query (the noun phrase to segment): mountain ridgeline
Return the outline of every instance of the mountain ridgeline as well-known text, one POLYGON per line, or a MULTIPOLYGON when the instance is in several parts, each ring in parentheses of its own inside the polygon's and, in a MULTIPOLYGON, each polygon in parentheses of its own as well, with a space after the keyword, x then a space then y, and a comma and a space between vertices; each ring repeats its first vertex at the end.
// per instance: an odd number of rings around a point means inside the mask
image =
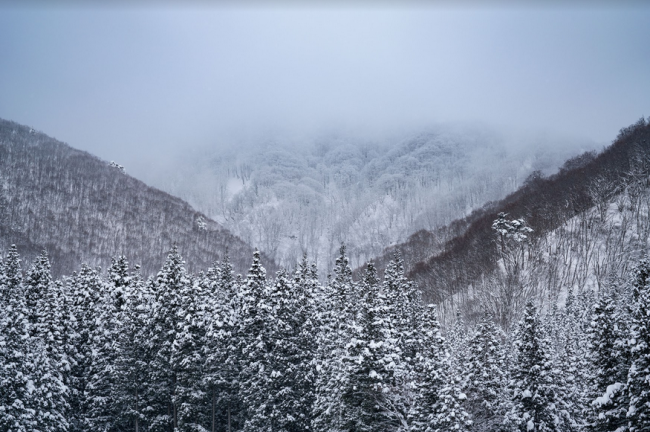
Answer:
MULTIPOLYGON (((228 253, 236 270, 243 272, 248 266, 254 249, 220 225, 194 209, 184 201, 147 185, 125 173, 119 165, 101 160, 24 126, 0 119, 0 247, 5 249, 15 243, 26 260, 31 260, 45 248, 51 258, 53 275, 69 274, 82 263, 107 268, 113 257, 124 254, 134 263, 139 264, 145 276, 159 270, 163 258, 174 243, 198 270, 205 269, 228 253)), ((275 269, 273 262, 263 256, 263 260, 270 271, 275 269)))

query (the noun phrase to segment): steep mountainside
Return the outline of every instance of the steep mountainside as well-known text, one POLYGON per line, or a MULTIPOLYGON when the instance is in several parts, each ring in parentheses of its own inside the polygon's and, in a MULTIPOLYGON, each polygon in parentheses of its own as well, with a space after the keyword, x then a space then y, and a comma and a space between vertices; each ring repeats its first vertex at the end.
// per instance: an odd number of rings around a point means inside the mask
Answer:
MULTIPOLYGON (((74 149, 43 134, 9 121, 0 120, 0 249, 6 249, 14 242, 27 261, 44 248, 49 252, 54 275, 69 274, 83 262, 93 266, 109 266, 111 257, 124 253, 133 264, 140 264, 144 274, 152 274, 159 269, 166 254, 175 243, 194 271, 205 269, 227 252, 236 269, 242 272, 249 267, 253 249, 220 225, 195 210, 187 203, 164 192, 148 186, 125 173, 120 166, 103 161, 85 152, 74 149)), ((268 259, 263 259, 268 269, 272 272, 276 266, 268 259)))
MULTIPOLYGON (((440 302, 464 292, 471 286, 476 286, 498 273, 497 263, 502 262, 503 252, 498 235, 492 226, 499 213, 506 213, 509 220, 523 219, 533 230, 527 243, 535 242, 573 218, 581 215, 593 208, 604 215, 612 202, 618 200, 620 206, 636 207, 642 196, 647 196, 648 176, 650 172, 650 125, 642 118, 639 122, 622 130, 615 142, 600 153, 586 153, 567 161, 557 174, 545 178, 538 173, 533 173, 521 188, 499 202, 490 203, 463 219, 456 221, 445 228, 435 231, 421 231, 411 236, 408 241, 386 250, 376 260, 378 267, 383 267, 398 250, 404 255, 409 276, 416 280, 429 299, 440 302), (625 199, 620 198, 624 192, 625 199)), ((638 210, 636 218, 646 217, 638 210)))

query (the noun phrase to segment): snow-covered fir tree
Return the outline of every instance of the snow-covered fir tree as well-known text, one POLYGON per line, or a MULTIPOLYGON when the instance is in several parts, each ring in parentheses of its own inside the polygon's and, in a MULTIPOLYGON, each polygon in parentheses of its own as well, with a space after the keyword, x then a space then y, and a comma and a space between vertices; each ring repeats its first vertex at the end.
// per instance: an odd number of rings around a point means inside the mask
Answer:
POLYGON ((454 379, 449 373, 451 369, 445 341, 441 333, 435 305, 428 305, 420 318, 419 333, 420 337, 416 368, 417 378, 415 402, 411 412, 412 424, 412 430, 426 432, 454 430, 465 431, 472 425, 468 414, 461 405, 465 395, 456 393, 453 383, 454 379))
POLYGON ((0 268, 0 288, 2 292, 2 308, 4 312, 0 317, 0 430, 23 432, 35 430, 37 422, 35 407, 35 381, 32 375, 34 360, 32 356, 34 349, 30 332, 29 312, 26 305, 25 292, 22 282, 22 271, 20 265, 20 260, 16 248, 12 246, 0 268))
POLYGON ((163 267, 154 280, 150 280, 150 290, 154 296, 148 326, 148 333, 145 337, 148 361, 147 384, 145 389, 147 422, 150 432, 165 431, 178 426, 178 406, 176 402, 177 370, 172 362, 172 353, 173 345, 177 335, 179 318, 178 314, 182 305, 182 291, 192 283, 185 269, 185 265, 175 245, 170 252, 163 267))
POLYGON ((91 410, 93 395, 88 387, 94 373, 100 365, 96 363, 97 357, 93 354, 98 341, 102 338, 99 314, 102 308, 102 301, 103 283, 98 272, 83 264, 80 272, 73 275, 69 289, 73 300, 71 307, 72 322, 71 327, 74 336, 71 345, 72 351, 70 355, 72 360, 70 376, 71 395, 70 399, 71 419, 71 431, 85 431, 92 430, 91 410))
MULTIPOLYGON (((121 269, 112 282, 120 281, 124 303, 121 308, 120 331, 119 336, 115 341, 115 363, 112 368, 113 378, 110 399, 107 404, 115 416, 111 423, 113 430, 128 430, 138 432, 145 430, 148 411, 144 395, 147 384, 146 376, 150 359, 150 353, 147 349, 149 316, 153 299, 153 294, 147 290, 151 285, 146 284, 142 279, 137 266, 128 279, 121 269)), ((120 269, 128 268, 128 263, 124 262, 120 264, 120 269)))
MULTIPOLYGON (((58 357, 49 352, 45 341, 38 332, 38 321, 32 322, 36 314, 28 307, 27 290, 24 284, 19 255, 15 246, 12 246, 3 264, 0 263, 0 290, 3 294, 2 305, 4 312, 0 318, 0 431, 35 431, 52 432, 67 431, 69 426, 67 418, 67 389, 64 384, 60 370, 65 367, 58 357)), ((33 304, 33 308, 38 309, 39 304, 33 304)))
POLYGON ((630 341, 631 345, 630 350, 631 363, 628 375, 627 385, 630 401, 627 416, 629 420, 629 428, 631 432, 645 432, 650 431, 650 260, 644 258, 637 266, 634 271, 633 290, 633 304, 630 341))
POLYGON ((341 402, 343 406, 343 430, 354 431, 393 430, 401 423, 405 421, 406 413, 391 397, 395 392, 395 371, 399 366, 399 355, 395 340, 390 331, 390 322, 385 310, 386 300, 380 286, 373 263, 368 263, 363 281, 360 285, 360 310, 343 358, 343 372, 346 381, 341 394, 341 402))
POLYGON ((473 420, 473 430, 482 431, 496 430, 503 422, 503 400, 504 394, 503 390, 507 373, 500 332, 487 312, 476 327, 468 345, 468 360, 463 371, 465 373, 466 391, 468 397, 466 407, 473 420))
POLYGON ((343 390, 347 384, 347 375, 345 374, 343 362, 351 332, 355 324, 354 319, 356 315, 351 309, 358 305, 349 301, 353 298, 354 284, 345 245, 342 244, 332 274, 328 279, 328 283, 316 294, 317 303, 315 309, 314 320, 319 329, 316 336, 318 343, 315 361, 316 372, 315 391, 315 399, 312 416, 312 426, 314 431, 338 431, 343 430, 343 406, 341 402, 343 390))
POLYGON ((177 422, 175 426, 175 430, 186 432, 206 431, 209 424, 209 416, 210 396, 203 376, 205 335, 205 320, 204 311, 200 304, 205 300, 201 285, 197 279, 192 282, 181 286, 180 293, 180 305, 177 315, 178 320, 175 337, 172 347, 170 364, 175 374, 175 386, 173 396, 173 403, 177 411, 177 422))
POLYGON ((524 316, 520 323, 515 343, 517 349, 516 360, 511 373, 511 407, 506 416, 506 422, 513 431, 564 431, 569 430, 561 405, 554 374, 554 367, 551 355, 550 344, 543 327, 536 308, 532 302, 527 302, 524 316))
POLYGON ((617 305, 617 286, 610 286, 602 293, 593 308, 590 336, 590 360, 593 366, 590 382, 589 401, 587 408, 588 430, 597 432, 625 430, 627 423, 626 416, 629 404, 626 385, 629 366, 628 362, 629 354, 627 345, 626 324, 617 305))

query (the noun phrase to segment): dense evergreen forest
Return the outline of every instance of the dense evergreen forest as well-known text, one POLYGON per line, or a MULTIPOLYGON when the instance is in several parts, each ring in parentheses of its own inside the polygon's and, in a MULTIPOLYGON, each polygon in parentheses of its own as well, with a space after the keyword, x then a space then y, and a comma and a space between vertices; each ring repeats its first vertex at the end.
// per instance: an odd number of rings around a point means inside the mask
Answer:
MULTIPOLYGON (((293 272, 281 271, 269 278, 256 251, 248 275, 236 277, 227 258, 198 274, 189 274, 177 248, 173 247, 157 276, 144 280, 123 255, 115 259, 105 274, 84 265, 70 277, 52 280, 47 254, 43 253, 24 272, 16 247, 9 248, 0 265, 0 431, 13 431, 533 431, 646 431, 650 420, 650 261, 640 260, 626 283, 610 283, 597 292, 568 290, 564 309, 554 305, 541 313, 531 300, 519 311, 521 321, 506 332, 487 314, 469 329, 460 319, 442 335, 435 306, 422 303, 420 291, 405 277, 402 259, 396 254, 380 281, 371 262, 359 282, 353 280, 344 245, 331 275, 321 285, 315 265, 305 258, 293 272)), ((497 235, 507 232, 513 221, 495 220, 497 235)))

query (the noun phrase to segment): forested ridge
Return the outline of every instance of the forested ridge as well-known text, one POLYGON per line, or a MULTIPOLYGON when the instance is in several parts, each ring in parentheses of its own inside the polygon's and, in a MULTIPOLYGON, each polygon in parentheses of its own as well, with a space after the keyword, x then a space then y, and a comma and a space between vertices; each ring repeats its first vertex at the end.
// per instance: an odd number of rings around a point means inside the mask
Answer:
MULTIPOLYGON (((120 164, 105 162, 85 152, 77 150, 28 127, 0 119, 0 247, 6 248, 16 243, 27 257, 33 258, 44 248, 48 250, 55 275, 69 274, 81 261, 93 266, 108 266, 112 257, 128 252, 132 260, 148 275, 157 272, 159 258, 175 243, 184 250, 186 256, 192 260, 191 266, 206 267, 229 251, 237 271, 245 271, 248 264, 244 258, 252 254, 253 249, 220 225, 195 210, 181 200, 157 189, 148 186, 125 173, 120 164)), ((269 267, 275 269, 273 262, 267 259, 269 267)))
MULTIPOLYGON (((647 177, 650 172, 650 124, 642 117, 637 123, 622 129, 615 141, 600 153, 588 152, 570 159, 560 169, 558 173, 546 178, 539 172, 533 172, 519 189, 500 201, 488 203, 465 218, 457 220, 438 230, 417 232, 410 237, 408 241, 390 248, 374 260, 380 270, 397 250, 403 255, 408 276, 418 283, 427 298, 438 303, 495 274, 500 255, 491 227, 499 213, 505 213, 514 219, 522 219, 534 229, 530 236, 533 241, 542 238, 577 215, 584 215, 589 209, 598 208, 601 214, 618 197, 627 197, 632 202, 626 207, 636 212, 635 219, 646 210, 637 207, 643 203, 647 194, 647 177)), ((590 235, 595 239, 599 234, 590 230, 590 235)))

